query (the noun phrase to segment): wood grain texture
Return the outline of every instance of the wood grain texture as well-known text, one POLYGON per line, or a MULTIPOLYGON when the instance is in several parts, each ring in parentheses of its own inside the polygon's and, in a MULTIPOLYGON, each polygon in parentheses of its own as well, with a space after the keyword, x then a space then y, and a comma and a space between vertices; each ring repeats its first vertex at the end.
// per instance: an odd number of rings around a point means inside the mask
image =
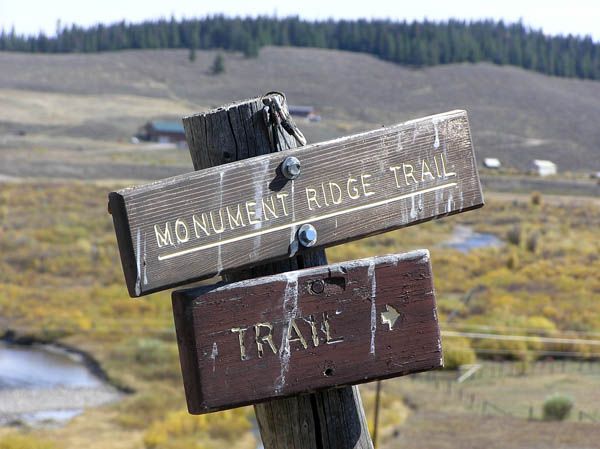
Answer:
POLYGON ((258 421, 261 434, 265 448, 298 449, 320 448, 329 449, 373 449, 359 392, 357 387, 348 387, 344 388, 336 388, 312 394, 299 395, 294 397, 275 400, 255 405, 255 408, 261 410, 258 421), (288 426, 284 423, 293 423, 288 426))
MULTIPOLYGON (((254 406, 256 417, 265 449, 319 448, 328 449, 373 449, 364 412, 357 387, 343 387, 338 389, 323 390, 312 394, 297 396, 261 403, 254 406)), ((204 169, 232 161, 271 153, 279 149, 296 148, 296 141, 280 131, 277 148, 273 148, 269 143, 261 112, 263 106, 259 97, 236 103, 211 111, 184 118, 184 124, 189 148, 196 169, 204 169), (220 120, 212 120, 214 114, 221 116, 220 120), (223 145, 221 138, 229 144, 223 145), (226 120, 222 111, 226 111, 226 120), (228 134, 228 138, 221 135, 228 134)), ((225 281, 231 282, 269 274, 285 272, 301 268, 328 264, 323 249, 312 249, 294 257, 222 274, 225 281)))
MULTIPOLYGON (((197 169, 218 163, 223 165, 133 188, 111 193, 110 200, 128 286, 131 296, 139 296, 168 287, 291 256, 302 249, 297 242, 297 230, 303 223, 310 223, 318 230, 318 246, 325 247, 480 207, 483 199, 474 156, 467 116, 464 111, 454 111, 420 119, 391 127, 287 151, 285 155, 297 156, 302 165, 300 177, 290 182, 281 175, 280 165, 285 157, 280 154, 257 155, 257 145, 269 145, 265 132, 257 133, 260 117, 252 107, 236 108, 233 114, 230 109, 217 110, 214 114, 195 116, 184 121, 190 146, 206 148, 206 152, 192 156, 197 169), (215 133, 215 129, 236 129, 236 132, 215 133), (252 158, 230 162, 241 157, 252 158)), ((285 133, 279 134, 286 138, 283 149, 294 144, 285 133)))
POLYGON ((223 286, 177 291, 173 295, 177 332, 189 409, 191 413, 206 413, 321 389, 371 381, 442 367, 440 337, 428 251, 422 250, 406 254, 372 258, 291 272, 229 284, 223 286))

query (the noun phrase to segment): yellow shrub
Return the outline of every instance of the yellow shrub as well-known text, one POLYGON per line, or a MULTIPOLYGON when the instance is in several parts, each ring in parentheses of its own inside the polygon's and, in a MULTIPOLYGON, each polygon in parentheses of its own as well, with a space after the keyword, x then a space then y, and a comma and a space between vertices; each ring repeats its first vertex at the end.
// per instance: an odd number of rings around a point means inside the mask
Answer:
POLYGON ((0 437, 0 449, 55 449, 56 447, 54 444, 48 441, 42 440, 30 435, 21 435, 16 433, 0 437))
MULTIPOLYGON (((409 412, 407 408, 399 397, 386 394, 385 389, 385 384, 382 384, 382 390, 380 398, 379 425, 378 424, 379 441, 385 440, 393 433, 394 429, 403 423, 408 416, 409 412)), ((368 417, 368 425, 371 435, 373 435, 374 429, 375 391, 371 386, 367 387, 361 387, 360 391, 364 409, 368 417)))
POLYGON ((526 328, 537 331, 542 331, 542 333, 546 334, 554 332, 556 329, 556 325, 552 321, 547 318, 543 316, 534 316, 527 318, 526 324, 526 328))
POLYGON ((443 349, 444 365, 445 369, 449 369, 453 370, 458 368, 462 365, 474 364, 476 360, 476 355, 471 346, 470 342, 467 338, 459 337, 448 337, 443 339, 443 349))
POLYGON ((231 443, 237 440, 241 434, 249 431, 251 427, 247 409, 242 408, 211 414, 197 416, 191 415, 185 410, 177 411, 168 413, 164 420, 154 422, 147 431, 144 437, 144 443, 148 449, 171 449, 178 440, 189 442, 188 449, 204 449, 211 440, 220 440, 231 443))

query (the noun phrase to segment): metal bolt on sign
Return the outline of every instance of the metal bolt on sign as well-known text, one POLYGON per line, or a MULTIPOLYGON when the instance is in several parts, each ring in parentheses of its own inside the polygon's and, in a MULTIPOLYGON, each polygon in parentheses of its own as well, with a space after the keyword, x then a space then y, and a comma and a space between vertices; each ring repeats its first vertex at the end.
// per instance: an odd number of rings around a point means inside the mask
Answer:
POLYGON ((282 172, 285 177, 290 180, 296 179, 300 174, 301 168, 301 164, 299 160, 295 157, 287 157, 282 164, 282 172))
POLYGON ((321 279, 317 279, 311 283, 311 291, 316 294, 318 294, 322 293, 325 289, 325 282, 321 279))
POLYGON ((310 224, 303 224, 298 231, 298 239, 301 245, 305 247, 311 247, 315 245, 317 241, 317 232, 315 228, 310 224))

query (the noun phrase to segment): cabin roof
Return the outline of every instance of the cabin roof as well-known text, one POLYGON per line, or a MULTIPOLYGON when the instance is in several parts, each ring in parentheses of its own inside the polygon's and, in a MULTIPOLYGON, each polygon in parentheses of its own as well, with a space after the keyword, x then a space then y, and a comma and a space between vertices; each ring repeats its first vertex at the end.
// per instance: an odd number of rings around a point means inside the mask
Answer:
POLYGON ((305 105, 290 105, 289 104, 288 109, 291 113, 295 112, 296 113, 313 113, 315 109, 314 108, 313 106, 305 105))
POLYGON ((158 120, 149 122, 149 124, 154 130, 158 132, 179 133, 184 133, 184 129, 183 125, 181 121, 174 121, 158 120))

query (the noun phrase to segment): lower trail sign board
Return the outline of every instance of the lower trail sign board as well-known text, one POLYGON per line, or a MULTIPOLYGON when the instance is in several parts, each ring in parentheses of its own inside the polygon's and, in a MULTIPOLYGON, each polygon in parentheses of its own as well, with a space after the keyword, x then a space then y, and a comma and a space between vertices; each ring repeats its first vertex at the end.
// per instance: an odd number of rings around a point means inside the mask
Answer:
POLYGON ((290 272, 223 285, 173 292, 173 304, 182 369, 189 411, 196 414, 210 412, 335 386, 354 384, 442 367, 441 347, 429 254, 425 249, 401 255, 389 255, 290 272))
POLYGON ((309 246, 325 247, 483 206, 483 198, 475 161, 466 111, 452 111, 389 127, 287 151, 247 159, 111 193, 109 203, 115 226, 125 275, 130 295, 137 296, 237 269, 291 256, 309 246))

